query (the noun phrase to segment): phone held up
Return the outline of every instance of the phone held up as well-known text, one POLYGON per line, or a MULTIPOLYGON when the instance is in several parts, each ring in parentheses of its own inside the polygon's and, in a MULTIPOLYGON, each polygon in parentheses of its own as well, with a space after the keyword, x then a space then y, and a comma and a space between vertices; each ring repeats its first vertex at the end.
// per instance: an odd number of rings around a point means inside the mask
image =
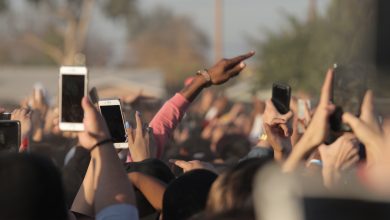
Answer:
POLYGON ((281 83, 273 83, 272 92, 272 96, 271 100, 278 111, 278 112, 282 114, 286 114, 290 109, 291 89, 291 88, 289 85, 281 83))
POLYGON ((21 126, 19 121, 7 120, 1 120, 0 123, 0 152, 13 153, 17 153, 19 150, 21 139, 21 126))
POLYGON ((344 112, 350 112, 356 116, 360 115, 361 104, 363 100, 364 95, 367 89, 367 75, 362 66, 356 65, 345 65, 339 66, 335 64, 334 67, 334 73, 332 85, 333 88, 332 93, 332 101, 336 108, 334 112, 330 117, 330 126, 333 131, 338 132, 348 132, 352 129, 346 124, 342 122, 342 116, 344 112))
POLYGON ((84 113, 81 104, 82 98, 87 95, 88 80, 87 73, 87 68, 80 66, 63 66, 60 68, 59 87, 59 106, 60 110, 59 112, 60 124, 59 126, 61 130, 66 131, 84 131, 83 119, 84 113))
POLYGON ((99 103, 99 108, 102 115, 105 120, 114 143, 114 147, 118 149, 126 149, 128 148, 128 144, 126 138, 126 133, 122 110, 120 100, 118 99, 106 99, 102 100, 99 100, 98 105, 99 103))

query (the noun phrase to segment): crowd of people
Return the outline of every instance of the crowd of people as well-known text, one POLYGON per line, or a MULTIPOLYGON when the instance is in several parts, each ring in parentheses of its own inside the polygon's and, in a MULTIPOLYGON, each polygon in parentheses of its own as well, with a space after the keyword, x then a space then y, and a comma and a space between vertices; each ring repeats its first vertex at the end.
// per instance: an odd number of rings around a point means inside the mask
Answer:
MULTIPOLYGON (((390 195, 390 139, 386 136, 390 129, 389 120, 383 116, 381 121, 375 111, 372 92, 368 90, 365 94, 359 116, 345 112, 341 119, 352 128, 352 132, 332 133, 329 128, 329 118, 336 106, 331 102, 333 69, 327 71, 316 107, 305 105, 303 115, 298 112, 298 102, 295 97, 291 97, 290 110, 285 114, 280 114, 271 100, 260 100, 254 96, 251 104, 233 102, 222 95, 216 95, 212 88, 234 79, 246 66, 245 61, 256 53, 251 52, 231 59, 223 59, 210 68, 194 75, 184 88, 164 103, 148 122, 144 115, 151 113, 137 111, 130 115, 124 107, 124 113, 133 121, 127 129, 128 149, 115 150, 107 125, 95 105, 85 96, 82 101, 84 132, 64 132, 59 129, 58 107, 49 105, 44 92, 38 90, 20 103, 20 107, 12 111, 11 119, 21 121, 21 145, 18 153, 2 152, 0 156, 0 219, 158 219, 171 220, 268 219, 263 213, 270 212, 271 206, 258 190, 267 185, 267 175, 261 175, 264 169, 273 167, 272 175, 287 177, 294 176, 300 179, 315 179, 315 185, 330 194, 336 194, 341 190, 358 186, 365 192, 378 197, 385 204, 390 195)), ((325 216, 335 219, 369 219, 373 216, 356 215, 356 209, 338 210, 339 202, 327 209, 325 216)), ((389 214, 377 204, 376 219, 388 219, 389 214)), ((268 193, 275 196, 286 191, 275 186, 268 189, 268 193)), ((317 212, 306 219, 321 219, 322 213, 317 212)), ((282 201, 276 212, 288 212, 282 201)), ((313 201, 312 206, 323 206, 323 203, 313 201)), ((289 188, 287 181, 280 184, 282 188, 289 188)), ((355 206, 364 209, 372 206, 355 206)), ((1 108, 0 112, 12 110, 1 108)), ((290 215, 286 219, 295 219, 290 215)))

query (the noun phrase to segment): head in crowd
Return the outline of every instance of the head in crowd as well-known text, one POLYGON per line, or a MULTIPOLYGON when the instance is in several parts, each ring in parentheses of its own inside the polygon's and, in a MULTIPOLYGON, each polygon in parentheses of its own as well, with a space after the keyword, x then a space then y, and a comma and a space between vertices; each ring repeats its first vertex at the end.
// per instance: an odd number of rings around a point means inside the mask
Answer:
POLYGON ((237 163, 240 159, 247 155, 251 148, 251 144, 247 137, 244 136, 239 134, 227 134, 229 135, 225 135, 218 141, 216 149, 217 149, 217 154, 225 163, 229 164, 233 164, 237 163))
POLYGON ((0 157, 0 215, 0 219, 14 219, 27 220, 32 219, 49 220, 53 219, 60 220, 64 220, 68 218, 61 178, 59 172, 50 160, 39 156, 28 154, 2 154, 0 157))
POLYGON ((163 220, 183 220, 187 219, 196 214, 202 212, 205 208, 207 199, 211 186, 216 179, 217 175, 210 171, 206 170, 198 169, 186 173, 181 176, 169 184, 164 194, 163 199, 163 205, 162 216, 163 220))
POLYGON ((253 212, 254 208, 252 196, 253 182, 255 175, 259 169, 272 159, 266 158, 253 158, 242 161, 238 164, 229 170, 226 171, 218 177, 216 181, 212 185, 207 203, 207 207, 206 210, 208 214, 214 214, 223 212, 227 210, 238 210, 245 211, 253 215, 254 211, 253 212))

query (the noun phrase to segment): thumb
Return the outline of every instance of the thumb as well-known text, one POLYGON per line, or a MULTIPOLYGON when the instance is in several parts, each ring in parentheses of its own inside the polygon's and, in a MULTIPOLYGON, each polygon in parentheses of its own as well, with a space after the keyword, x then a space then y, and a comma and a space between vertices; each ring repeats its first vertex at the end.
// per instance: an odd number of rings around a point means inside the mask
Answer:
POLYGON ((82 100, 82 107, 84 111, 84 114, 87 115, 93 115, 97 113, 97 112, 96 108, 92 104, 86 96, 84 96, 82 100))

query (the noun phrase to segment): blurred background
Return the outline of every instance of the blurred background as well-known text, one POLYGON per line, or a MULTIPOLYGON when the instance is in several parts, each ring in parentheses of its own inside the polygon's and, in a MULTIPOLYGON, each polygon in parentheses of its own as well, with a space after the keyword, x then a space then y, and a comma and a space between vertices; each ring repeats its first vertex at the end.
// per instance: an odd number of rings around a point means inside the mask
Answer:
MULTIPOLYGON (((157 0, 0 0, 0 101, 10 103, 19 101, 35 86, 43 85, 52 96, 56 95, 58 72, 59 65, 87 65, 90 70, 90 85, 96 86, 102 97, 116 95, 130 100, 141 93, 145 96, 164 99, 182 87, 184 80, 200 69, 207 68, 222 57, 232 57, 254 49, 258 54, 248 62, 248 67, 239 79, 231 83, 228 88, 222 88, 229 98, 241 101, 250 101, 253 94, 257 94, 261 98, 267 97, 273 81, 284 81, 291 85, 294 93, 318 94, 325 71, 335 63, 359 62, 374 66, 376 50, 375 34, 378 29, 376 19, 377 1, 304 0, 157 0)), ((382 96, 386 96, 386 90, 375 86, 382 96)), ((373 70, 370 80, 375 81, 376 75, 373 70)))

